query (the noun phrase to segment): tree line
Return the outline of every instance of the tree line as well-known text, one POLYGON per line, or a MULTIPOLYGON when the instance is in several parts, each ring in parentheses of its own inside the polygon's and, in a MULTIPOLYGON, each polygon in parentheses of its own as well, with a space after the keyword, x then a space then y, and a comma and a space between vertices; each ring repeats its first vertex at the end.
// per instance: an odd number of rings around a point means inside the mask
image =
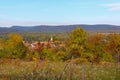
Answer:
POLYGON ((53 50, 52 50, 48 47, 44 47, 39 51, 29 51, 29 50, 23 43, 23 38, 20 34, 14 33, 15 34, 10 34, 4 39, 5 38, 0 38, 0 58, 20 59, 31 60, 42 60, 59 61, 68 61, 73 58, 74 62, 77 63, 93 63, 110 62, 116 62, 116 63, 120 61, 119 59, 120 57, 120 34, 118 34, 114 33, 105 35, 96 33, 98 34, 91 35, 87 34, 87 32, 83 29, 79 27, 77 27, 69 33, 67 38, 63 38, 65 39, 61 42, 66 46, 64 46, 61 48, 56 48, 53 50))

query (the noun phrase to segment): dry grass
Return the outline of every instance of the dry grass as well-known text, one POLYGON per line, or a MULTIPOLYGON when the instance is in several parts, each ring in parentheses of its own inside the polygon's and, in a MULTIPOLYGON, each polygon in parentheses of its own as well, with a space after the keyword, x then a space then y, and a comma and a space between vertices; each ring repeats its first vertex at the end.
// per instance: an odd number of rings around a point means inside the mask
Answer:
MULTIPOLYGON (((71 63, 58 62, 40 61, 26 61, 16 60, 12 60, 4 59, 6 60, 1 59, 0 62, 0 80, 82 80, 82 66, 80 65, 71 64, 71 63)), ((120 78, 120 67, 116 67, 115 65, 109 65, 105 66, 101 65, 84 65, 84 76, 85 80, 119 80, 120 78)))

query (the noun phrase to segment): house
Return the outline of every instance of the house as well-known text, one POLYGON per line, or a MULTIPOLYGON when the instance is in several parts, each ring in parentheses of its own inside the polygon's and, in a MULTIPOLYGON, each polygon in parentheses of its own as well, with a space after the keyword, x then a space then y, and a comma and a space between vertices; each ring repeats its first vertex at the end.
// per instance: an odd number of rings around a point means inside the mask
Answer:
POLYGON ((24 41, 23 42, 24 45, 29 48, 30 51, 40 51, 43 47, 47 47, 53 49, 57 48, 56 47, 56 46, 53 41, 53 38, 52 37, 47 40, 49 41, 37 42, 39 41, 34 41, 30 42, 24 41))

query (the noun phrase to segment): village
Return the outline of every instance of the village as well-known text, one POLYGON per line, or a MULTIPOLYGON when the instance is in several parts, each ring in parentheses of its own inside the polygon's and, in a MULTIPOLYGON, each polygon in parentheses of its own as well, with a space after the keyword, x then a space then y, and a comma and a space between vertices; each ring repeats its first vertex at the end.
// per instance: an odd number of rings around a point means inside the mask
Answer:
POLYGON ((44 47, 50 48, 52 50, 59 48, 59 49, 65 46, 62 42, 58 41, 54 41, 53 38, 54 37, 50 37, 47 41, 33 41, 31 42, 27 41, 23 41, 23 44, 31 51, 42 51, 40 50, 44 47))

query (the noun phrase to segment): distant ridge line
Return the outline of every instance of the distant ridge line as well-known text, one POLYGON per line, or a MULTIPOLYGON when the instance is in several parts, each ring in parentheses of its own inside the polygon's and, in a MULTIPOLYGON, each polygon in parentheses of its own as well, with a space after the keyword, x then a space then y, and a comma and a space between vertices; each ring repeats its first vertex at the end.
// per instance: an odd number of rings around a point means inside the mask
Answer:
POLYGON ((88 31, 100 32, 104 31, 105 32, 116 32, 116 31, 120 32, 120 26, 115 25, 103 24, 87 25, 89 24, 78 24, 76 25, 56 25, 58 26, 52 25, 44 25, 30 26, 12 26, 8 28, 9 27, 0 27, 0 32, 69 32, 74 29, 74 28, 79 26, 88 31))

